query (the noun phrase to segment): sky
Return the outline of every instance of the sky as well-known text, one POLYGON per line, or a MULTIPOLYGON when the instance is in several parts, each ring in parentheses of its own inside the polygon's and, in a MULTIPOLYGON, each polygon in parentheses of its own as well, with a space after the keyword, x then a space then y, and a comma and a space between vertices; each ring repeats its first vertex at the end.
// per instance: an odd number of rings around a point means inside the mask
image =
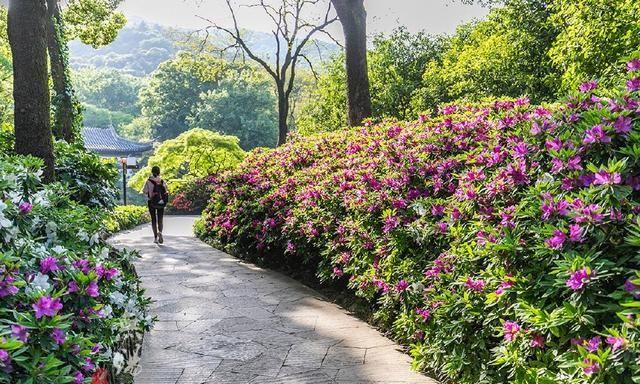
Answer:
MULTIPOLYGON (((458 24, 486 16, 487 10, 477 5, 463 5, 460 0, 365 0, 365 7, 367 11, 368 34, 388 33, 399 26, 404 26, 413 32, 424 30, 430 33, 453 33, 458 24)), ((207 18, 223 25, 229 25, 230 21, 224 0, 125 0, 120 7, 121 11, 131 19, 140 19, 172 27, 192 29, 198 29, 203 27, 207 24, 201 17, 207 18)), ((241 26, 254 30, 269 32, 271 27, 269 20, 255 10, 244 7, 239 7, 238 16, 241 26)), ((338 24, 329 31, 338 38, 341 34, 338 24)), ((317 8, 312 12, 316 16, 322 15, 323 9, 317 8)), ((233 0, 238 4, 245 4, 251 0, 233 0)))

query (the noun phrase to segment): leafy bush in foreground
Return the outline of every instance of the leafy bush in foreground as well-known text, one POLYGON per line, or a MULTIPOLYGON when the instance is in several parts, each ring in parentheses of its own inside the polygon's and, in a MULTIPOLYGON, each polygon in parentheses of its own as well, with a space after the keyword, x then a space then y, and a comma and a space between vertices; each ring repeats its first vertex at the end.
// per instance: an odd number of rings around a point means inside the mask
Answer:
POLYGON ((114 233, 136 227, 136 226, 150 222, 151 218, 147 207, 143 206, 128 205, 124 206, 119 205, 114 208, 113 211, 107 213, 106 217, 104 220, 104 226, 107 233, 114 233))
POLYGON ((18 157, 0 157, 0 383, 40 383, 90 383, 92 375, 101 374, 102 368, 123 375, 124 354, 119 350, 132 337, 137 337, 150 326, 152 320, 147 315, 149 300, 144 297, 131 262, 137 254, 126 251, 115 251, 100 240, 101 224, 103 220, 103 210, 78 204, 70 199, 67 187, 58 183, 42 187, 39 179, 42 163, 32 158, 18 157))
POLYGON ((240 166, 222 176, 202 222, 196 227, 200 236, 238 254, 313 269, 323 278, 343 279, 359 294, 377 303, 376 318, 401 341, 410 344, 416 367, 457 383, 630 383, 639 382, 640 243, 640 59, 628 64, 630 79, 625 89, 599 98, 596 82, 585 83, 566 103, 547 108, 530 106, 527 100, 500 101, 484 106, 446 106, 436 118, 406 123, 389 123, 295 140, 273 151, 252 151, 240 166))

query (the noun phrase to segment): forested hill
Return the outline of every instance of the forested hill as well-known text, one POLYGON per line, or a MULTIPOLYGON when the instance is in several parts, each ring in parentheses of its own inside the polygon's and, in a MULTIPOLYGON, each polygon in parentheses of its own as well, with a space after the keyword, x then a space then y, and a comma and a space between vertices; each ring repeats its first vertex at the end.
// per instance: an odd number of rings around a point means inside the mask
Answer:
MULTIPOLYGON (((179 31, 163 26, 136 20, 132 20, 122 29, 114 42, 105 47, 95 49, 78 41, 74 41, 69 43, 71 65, 75 69, 90 67, 116 69, 124 73, 139 76, 144 76, 154 71, 159 64, 173 57, 177 51, 182 48, 187 37, 186 31, 179 31)), ((250 32, 250 45, 255 52, 265 58, 273 57, 275 50, 275 43, 271 35, 261 32, 250 32)), ((308 48, 308 56, 311 61, 317 62, 328 58, 339 49, 335 44, 317 40, 317 45, 310 44, 308 48)), ((215 43, 215 37, 208 40, 215 43)))

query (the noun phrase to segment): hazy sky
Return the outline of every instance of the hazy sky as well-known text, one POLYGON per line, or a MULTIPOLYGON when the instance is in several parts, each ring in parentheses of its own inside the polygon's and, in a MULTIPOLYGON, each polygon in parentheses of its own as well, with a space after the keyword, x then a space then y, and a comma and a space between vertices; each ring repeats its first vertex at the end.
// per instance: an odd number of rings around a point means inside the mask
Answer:
MULTIPOLYGON (((484 16, 487 10, 478 6, 463 5, 459 0, 364 0, 368 15, 368 33, 373 34, 381 32, 388 33, 398 26, 403 25, 413 31, 425 30, 432 33, 452 33, 460 23, 484 16)), ((202 27, 207 24, 197 16, 205 17, 222 24, 229 24, 230 20, 226 11, 224 0, 125 0, 120 9, 128 16, 132 18, 141 18, 145 20, 169 26, 196 29, 202 27)), ((246 8, 240 8, 238 17, 242 26, 252 30, 266 31, 270 30, 269 20, 257 13, 246 8)), ((251 0, 235 0, 238 4, 246 3, 251 0)), ((334 28, 334 34, 339 35, 338 30, 334 28)), ((322 13, 321 9, 317 9, 317 14, 322 13)))

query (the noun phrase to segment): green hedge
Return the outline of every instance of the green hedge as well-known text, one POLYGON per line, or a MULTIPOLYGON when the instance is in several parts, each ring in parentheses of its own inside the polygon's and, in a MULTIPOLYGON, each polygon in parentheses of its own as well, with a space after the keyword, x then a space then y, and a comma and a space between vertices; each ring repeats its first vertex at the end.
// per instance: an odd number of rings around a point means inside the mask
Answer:
POLYGON ((110 212, 108 212, 104 220, 104 224, 105 230, 109 233, 114 233, 134 228, 136 226, 150 222, 151 218, 147 207, 141 206, 128 205, 126 206, 117 206, 110 212))

